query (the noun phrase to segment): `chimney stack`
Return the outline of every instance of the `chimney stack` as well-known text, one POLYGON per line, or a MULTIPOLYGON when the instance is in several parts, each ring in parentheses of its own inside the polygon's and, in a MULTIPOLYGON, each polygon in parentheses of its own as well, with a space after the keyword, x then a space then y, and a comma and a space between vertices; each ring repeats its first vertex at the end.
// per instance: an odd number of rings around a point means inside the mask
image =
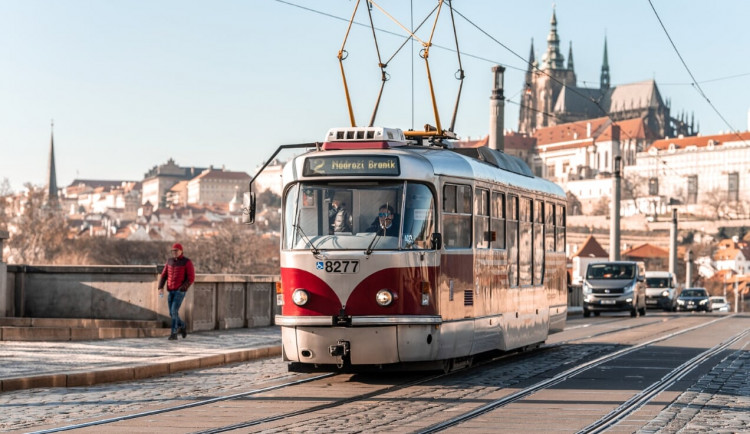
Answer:
POLYGON ((503 77, 505 69, 503 66, 497 65, 492 68, 493 74, 493 88, 490 100, 490 119, 488 145, 491 149, 499 150, 504 152, 504 102, 503 77))

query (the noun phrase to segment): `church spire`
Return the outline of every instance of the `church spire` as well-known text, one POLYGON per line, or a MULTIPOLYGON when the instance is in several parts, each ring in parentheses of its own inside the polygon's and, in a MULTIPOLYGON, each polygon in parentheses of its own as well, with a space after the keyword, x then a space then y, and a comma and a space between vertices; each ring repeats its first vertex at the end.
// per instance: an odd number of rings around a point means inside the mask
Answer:
POLYGON ((600 87, 602 90, 610 88, 610 74, 608 62, 607 40, 605 35, 604 47, 603 62, 601 72, 600 83, 600 87))
POLYGON ((550 32, 547 38, 547 50, 542 59, 542 69, 564 69, 564 58, 559 49, 559 38, 557 32, 557 23, 555 10, 553 7, 553 12, 550 24, 550 32))
POLYGON ((57 202, 58 198, 58 192, 56 180, 56 172, 54 154, 54 124, 52 121, 51 126, 51 136, 49 152, 47 178, 47 199, 49 203, 57 202))
POLYGON ((573 71, 574 69, 573 55, 572 46, 572 41, 570 41, 569 46, 568 60, 567 69, 573 71))

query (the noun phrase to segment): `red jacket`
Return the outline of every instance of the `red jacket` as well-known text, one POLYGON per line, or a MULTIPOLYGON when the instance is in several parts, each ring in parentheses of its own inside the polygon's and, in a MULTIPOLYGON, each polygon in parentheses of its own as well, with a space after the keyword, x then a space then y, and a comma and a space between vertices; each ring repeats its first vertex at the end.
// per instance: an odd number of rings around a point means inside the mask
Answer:
POLYGON ((178 290, 186 292, 195 280, 195 271, 191 260, 182 255, 179 258, 169 258, 161 274, 158 288, 163 289, 165 282, 168 291, 173 291, 178 290))

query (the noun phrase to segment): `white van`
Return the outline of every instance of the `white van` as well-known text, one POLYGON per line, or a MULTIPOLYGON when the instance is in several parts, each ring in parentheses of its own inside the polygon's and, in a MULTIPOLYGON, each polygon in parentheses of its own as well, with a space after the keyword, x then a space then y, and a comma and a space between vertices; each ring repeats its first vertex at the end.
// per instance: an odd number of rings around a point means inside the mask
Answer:
POLYGON ((668 311, 674 311, 676 302, 678 289, 675 275, 667 271, 646 271, 645 275, 646 279, 646 304, 648 308, 659 308, 668 311))

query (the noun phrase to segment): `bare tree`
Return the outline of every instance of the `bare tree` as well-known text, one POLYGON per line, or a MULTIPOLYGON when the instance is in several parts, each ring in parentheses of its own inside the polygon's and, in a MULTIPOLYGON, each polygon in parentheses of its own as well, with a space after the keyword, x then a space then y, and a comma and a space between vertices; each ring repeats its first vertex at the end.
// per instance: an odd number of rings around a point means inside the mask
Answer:
POLYGON ((228 223, 218 226, 214 236, 183 243, 198 272, 207 273, 260 274, 279 274, 279 249, 278 238, 262 236, 254 232, 252 227, 235 223, 228 223))
POLYGON ((648 184, 648 178, 637 173, 631 171, 628 175, 623 178, 622 193, 622 200, 631 200, 634 208, 638 210, 639 213, 644 214, 648 213, 648 209, 642 209, 643 201, 638 202, 638 199, 649 195, 648 184))
POLYGON ((568 191, 566 193, 567 207, 567 211, 569 215, 582 215, 582 206, 580 200, 572 192, 568 191))
POLYGON ((703 203, 705 207, 712 211, 712 215, 715 219, 719 219, 724 213, 726 206, 726 192, 718 188, 714 188, 703 193, 703 203))
POLYGON ((9 242, 10 256, 14 262, 31 264, 46 263, 51 263, 62 250, 66 235, 66 227, 62 211, 54 204, 47 204, 44 190, 26 183, 27 192, 23 202, 23 212, 18 216, 14 217, 11 223, 14 227, 9 242))

